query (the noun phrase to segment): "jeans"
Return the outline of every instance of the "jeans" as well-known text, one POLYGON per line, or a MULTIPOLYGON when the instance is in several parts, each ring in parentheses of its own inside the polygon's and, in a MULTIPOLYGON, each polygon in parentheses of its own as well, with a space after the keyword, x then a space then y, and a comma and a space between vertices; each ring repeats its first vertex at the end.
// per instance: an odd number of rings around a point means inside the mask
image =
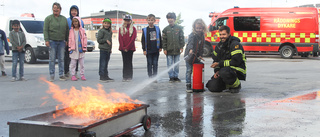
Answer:
MULTIPOLYGON (((180 55, 167 55, 167 68, 169 68, 176 63, 179 62, 180 58, 180 55)), ((169 74, 169 78, 178 78, 179 72, 179 64, 175 64, 177 65, 173 67, 175 68, 171 68, 168 73, 169 74)))
POLYGON ((57 56, 58 58, 59 74, 59 76, 63 76, 64 70, 64 63, 65 47, 65 41, 58 41, 50 40, 49 55, 49 70, 50 76, 54 77, 55 75, 55 60, 57 56))
POLYGON ((24 67, 25 53, 23 52, 12 52, 12 77, 16 77, 16 72, 18 60, 19 58, 19 74, 20 78, 24 76, 24 67))
POLYGON ((191 77, 193 68, 193 64, 190 64, 187 60, 186 63, 186 82, 187 84, 191 84, 191 77))
POLYGON ((122 55, 123 63, 123 78, 126 79, 132 79, 133 75, 133 67, 132 63, 133 51, 130 51, 130 50, 126 52, 125 51, 121 51, 122 55))
POLYGON ((99 65, 99 73, 100 77, 104 77, 105 78, 109 76, 108 73, 108 63, 110 59, 110 52, 106 51, 100 50, 100 54, 99 65))
POLYGON ((159 52, 154 52, 156 53, 148 53, 146 56, 147 60, 147 64, 148 76, 151 77, 155 76, 157 75, 158 65, 159 52))

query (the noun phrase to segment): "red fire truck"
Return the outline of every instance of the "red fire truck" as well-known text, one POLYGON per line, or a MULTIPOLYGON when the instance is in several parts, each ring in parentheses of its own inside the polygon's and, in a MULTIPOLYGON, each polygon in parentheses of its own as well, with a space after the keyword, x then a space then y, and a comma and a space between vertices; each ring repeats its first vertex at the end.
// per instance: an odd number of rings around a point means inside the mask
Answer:
POLYGON ((300 8, 296 7, 292 8, 239 8, 235 8, 229 9, 221 13, 217 16, 212 16, 212 21, 209 26, 209 32, 206 36, 206 45, 204 49, 204 56, 209 56, 220 40, 218 30, 220 26, 225 25, 230 27, 231 35, 238 37, 240 39, 245 51, 254 52, 279 52, 282 58, 292 58, 293 55, 298 54, 304 57, 308 56, 310 53, 317 54, 319 49, 319 15, 317 8, 300 8))

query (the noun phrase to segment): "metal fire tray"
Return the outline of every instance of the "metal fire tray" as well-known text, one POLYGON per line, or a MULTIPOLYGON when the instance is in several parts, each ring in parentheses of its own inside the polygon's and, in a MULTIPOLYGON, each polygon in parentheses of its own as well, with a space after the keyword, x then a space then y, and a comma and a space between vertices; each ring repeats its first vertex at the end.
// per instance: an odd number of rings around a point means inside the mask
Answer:
MULTIPOLYGON (((9 128, 9 137, 20 137, 24 136, 29 137, 86 137, 85 133, 94 133, 96 137, 116 136, 124 134, 142 126, 148 131, 151 125, 151 120, 147 113, 147 108, 150 105, 141 104, 141 106, 129 111, 124 112, 103 120, 90 122, 89 124, 74 124, 66 123, 62 120, 57 119, 53 119, 52 116, 54 114, 59 110, 41 114, 25 118, 15 121, 8 122, 9 128)), ((65 115, 63 119, 68 119, 71 117, 65 117, 65 115)))

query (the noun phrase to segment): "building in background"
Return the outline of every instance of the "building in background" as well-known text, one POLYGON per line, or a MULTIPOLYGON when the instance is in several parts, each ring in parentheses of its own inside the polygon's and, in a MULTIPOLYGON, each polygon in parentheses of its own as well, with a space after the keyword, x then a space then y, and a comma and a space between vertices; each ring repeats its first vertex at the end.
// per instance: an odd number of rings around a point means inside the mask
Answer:
MULTIPOLYGON (((123 18, 125 14, 128 14, 128 12, 124 11, 116 10, 112 10, 108 11, 101 11, 98 13, 92 13, 91 16, 87 17, 82 17, 88 38, 88 39, 96 41, 96 34, 101 27, 102 26, 102 22, 104 19, 105 18, 109 18, 112 20, 112 24, 113 38, 117 39, 118 35, 118 31, 123 22, 123 18)), ((132 20, 137 30, 137 40, 140 40, 141 38, 142 32, 142 28, 147 27, 148 25, 146 18, 147 18, 147 15, 143 15, 133 14, 129 13, 129 14, 131 14, 133 19, 132 20)), ((154 25, 159 26, 160 17, 156 17, 156 21, 154 25)))

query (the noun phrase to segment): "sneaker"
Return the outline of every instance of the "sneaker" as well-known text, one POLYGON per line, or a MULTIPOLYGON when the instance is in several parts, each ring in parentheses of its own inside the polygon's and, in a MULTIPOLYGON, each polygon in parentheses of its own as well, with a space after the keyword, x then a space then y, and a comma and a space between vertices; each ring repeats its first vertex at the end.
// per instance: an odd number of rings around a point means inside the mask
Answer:
POLYGON ((77 81, 78 79, 73 75, 71 78, 72 81, 77 81))
POLYGON ((191 84, 186 84, 186 88, 187 88, 186 92, 188 93, 192 93, 193 91, 191 88, 191 84))
POLYGON ((66 77, 64 76, 60 76, 59 79, 61 81, 66 81, 66 77))
POLYGON ((110 78, 111 77, 106 77, 106 81, 109 82, 114 82, 114 79, 110 78))
POLYGON ((174 78, 174 81, 176 82, 180 82, 182 81, 178 78, 174 78))
POLYGON ((81 80, 84 81, 86 81, 86 79, 84 75, 82 77, 81 75, 81 80))
POLYGON ((15 82, 16 81, 16 77, 12 77, 11 82, 15 82))
POLYGON ((102 76, 100 76, 100 82, 107 82, 106 78, 102 76))
POLYGON ((28 80, 23 77, 22 77, 18 80, 22 81, 26 81, 28 80))
POLYGON ((230 88, 230 93, 239 93, 241 88, 241 84, 236 88, 230 88))
POLYGON ((50 82, 53 82, 54 80, 54 76, 50 76, 50 82))
POLYGON ((69 78, 70 76, 70 72, 67 72, 65 75, 66 78, 69 78))
POLYGON ((3 70, 2 72, 2 76, 7 76, 7 75, 3 70))
POLYGON ((125 78, 123 78, 122 82, 127 82, 127 79, 125 78))
POLYGON ((169 83, 173 83, 175 81, 174 78, 170 78, 169 83))
POLYGON ((130 82, 132 81, 132 78, 129 78, 125 81, 130 82))

